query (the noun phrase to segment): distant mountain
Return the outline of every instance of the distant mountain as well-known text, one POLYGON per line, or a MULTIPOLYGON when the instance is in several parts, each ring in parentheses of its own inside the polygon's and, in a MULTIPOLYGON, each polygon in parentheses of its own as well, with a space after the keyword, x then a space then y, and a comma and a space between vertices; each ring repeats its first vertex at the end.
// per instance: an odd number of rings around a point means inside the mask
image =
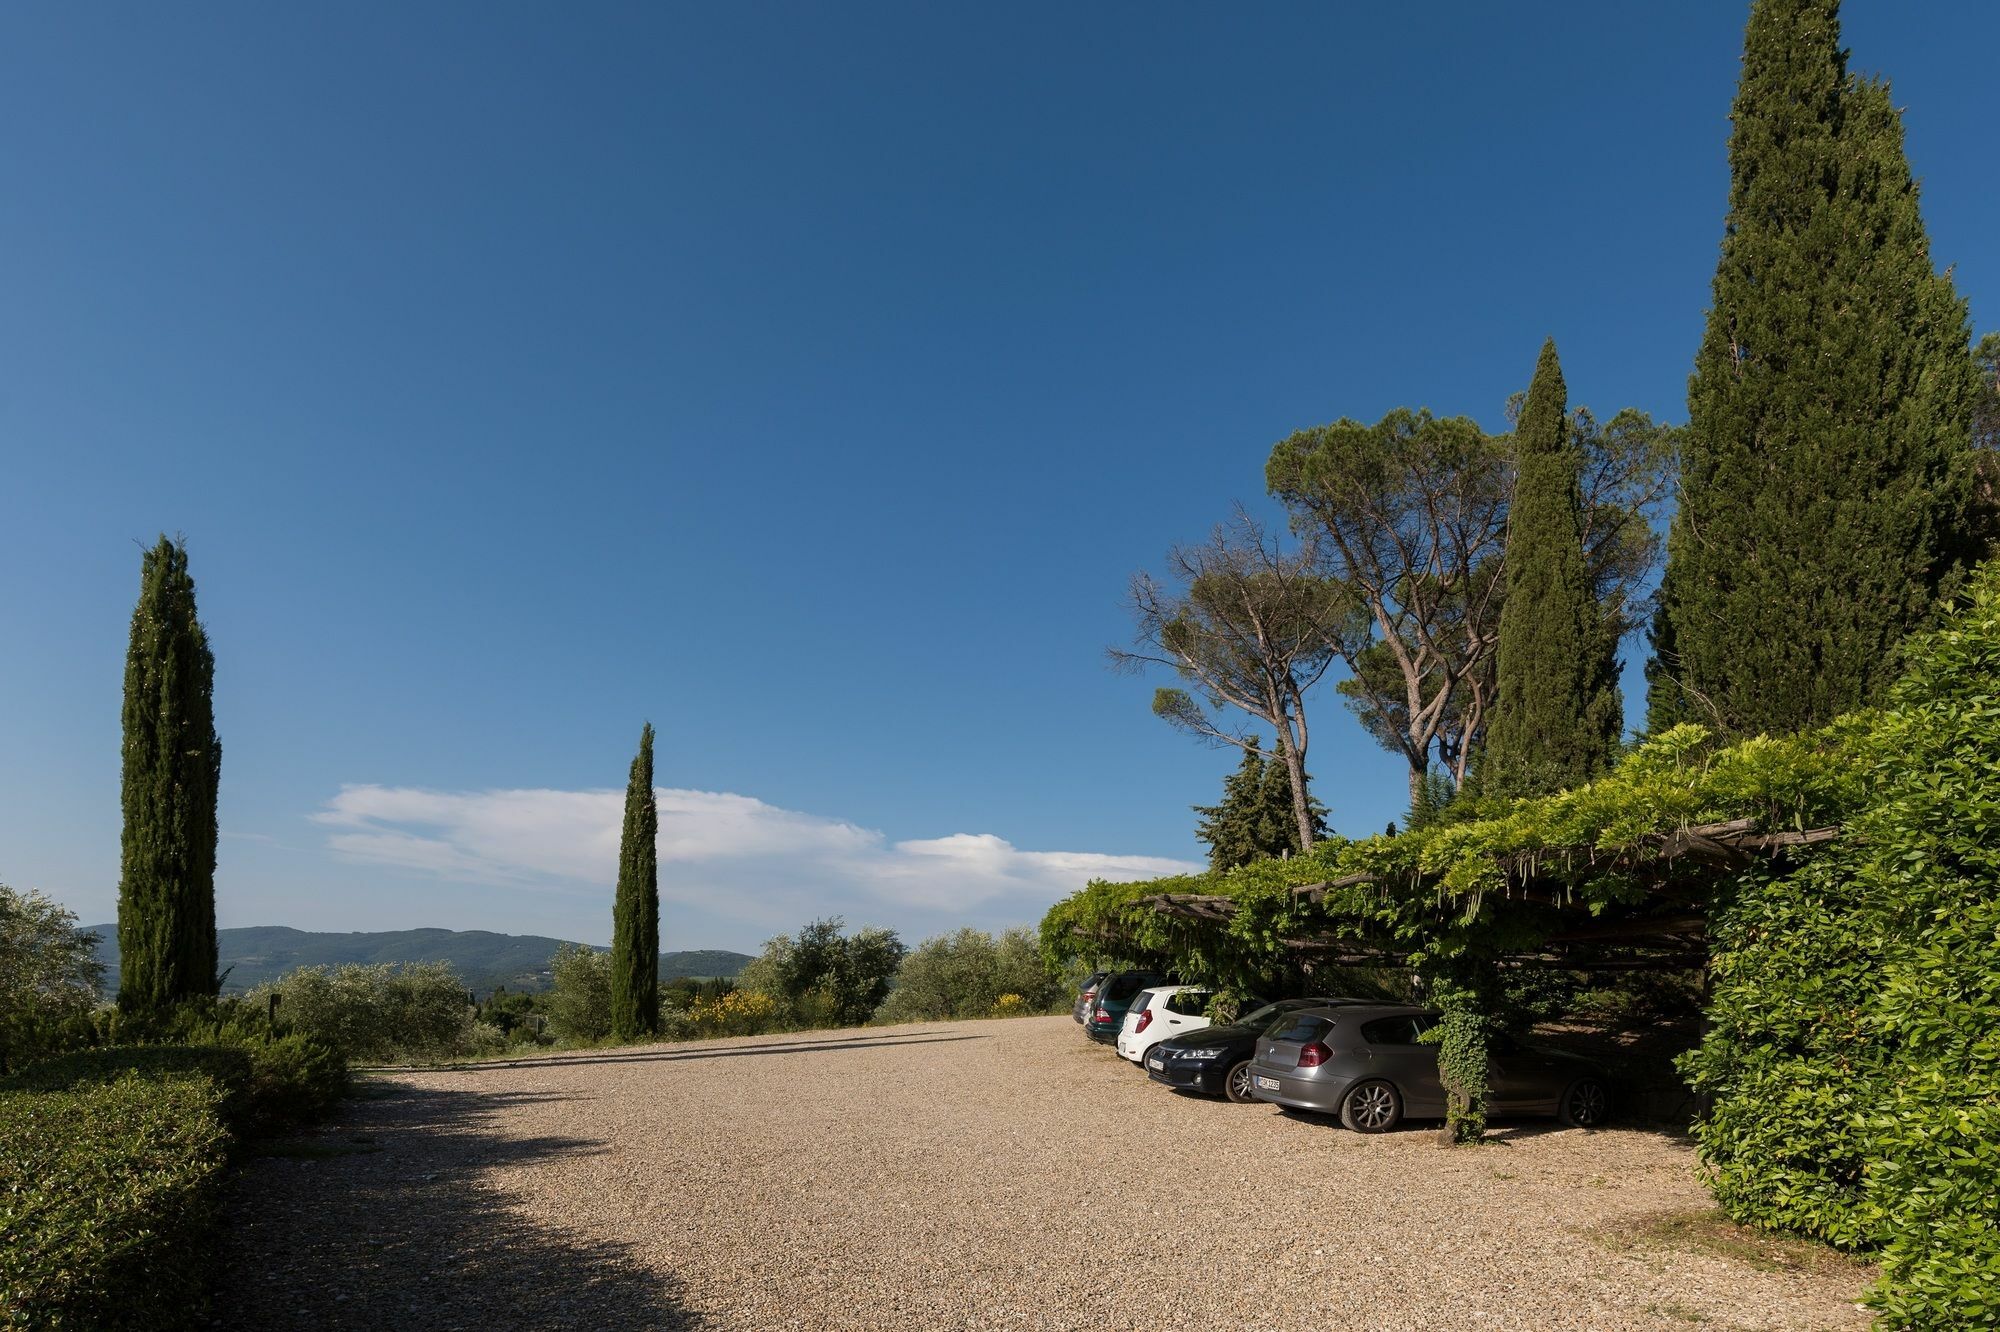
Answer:
MULTIPOLYGON (((503 985, 512 990, 542 989, 549 984, 548 961, 564 941, 553 938, 431 928, 402 931, 338 933, 303 931, 279 925, 218 930, 218 946, 225 993, 239 993, 302 966, 394 962, 443 961, 451 963, 472 990, 482 993, 503 985)), ((752 957, 725 949, 662 953, 659 974, 663 981, 687 977, 735 976, 752 957)), ((119 959, 115 925, 87 927, 99 936, 98 957, 105 964, 108 989, 116 989, 119 959)))

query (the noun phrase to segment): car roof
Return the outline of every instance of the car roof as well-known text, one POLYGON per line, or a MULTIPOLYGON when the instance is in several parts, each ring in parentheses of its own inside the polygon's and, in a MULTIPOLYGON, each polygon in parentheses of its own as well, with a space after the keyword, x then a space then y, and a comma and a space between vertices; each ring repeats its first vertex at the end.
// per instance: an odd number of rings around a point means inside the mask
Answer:
POLYGON ((1355 1000, 1342 1000, 1336 1002, 1319 1004, 1312 1008, 1297 1010, 1302 1014, 1370 1020, 1376 1017, 1431 1015, 1437 1011, 1423 1005, 1355 1000))

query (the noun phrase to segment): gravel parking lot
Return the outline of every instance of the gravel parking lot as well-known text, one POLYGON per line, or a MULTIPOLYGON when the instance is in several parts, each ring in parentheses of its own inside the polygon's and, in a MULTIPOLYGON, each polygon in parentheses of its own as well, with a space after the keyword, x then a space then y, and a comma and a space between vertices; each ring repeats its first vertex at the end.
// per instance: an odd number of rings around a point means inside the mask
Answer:
POLYGON ((1057 1017, 798 1034, 564 1057, 378 1079, 336 1126, 251 1163, 236 1185, 217 1325, 234 1328, 588 1329, 646 1328, 1399 1329, 1830 1328, 1867 1326, 1853 1302, 1869 1273, 1843 1260, 1714 1238, 1688 1144, 1649 1130, 1559 1131, 1541 1123, 1504 1127, 1493 1146, 1445 1150, 1428 1126, 1367 1138, 1322 1121, 1170 1093, 1057 1017))

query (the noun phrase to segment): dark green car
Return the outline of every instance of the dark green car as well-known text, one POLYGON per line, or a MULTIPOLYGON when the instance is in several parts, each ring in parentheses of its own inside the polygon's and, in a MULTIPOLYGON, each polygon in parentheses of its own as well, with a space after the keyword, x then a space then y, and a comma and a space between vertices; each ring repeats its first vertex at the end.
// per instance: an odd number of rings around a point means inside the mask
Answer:
POLYGON ((1093 1040, 1108 1044, 1116 1042, 1125 1017, 1137 995, 1151 986, 1169 983, 1168 978, 1160 973, 1141 970, 1111 972, 1100 982, 1084 1023, 1085 1031, 1093 1040))

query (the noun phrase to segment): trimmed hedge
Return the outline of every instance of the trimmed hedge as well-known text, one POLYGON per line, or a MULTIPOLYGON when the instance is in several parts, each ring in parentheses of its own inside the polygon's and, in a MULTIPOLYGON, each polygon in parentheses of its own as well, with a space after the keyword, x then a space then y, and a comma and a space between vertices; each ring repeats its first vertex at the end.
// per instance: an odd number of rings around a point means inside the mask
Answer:
POLYGON ((129 1075, 152 1081, 195 1075, 205 1075, 219 1086, 224 1124, 240 1136, 255 1136, 307 1123, 326 1113, 348 1088, 346 1064, 333 1048, 305 1036, 293 1034, 222 1045, 148 1045, 80 1050, 40 1062, 0 1084, 4 1088, 53 1092, 113 1081, 129 1075))
POLYGON ((346 1064, 330 1047, 299 1034, 208 1046, 153 1045, 87 1049, 42 1061, 0 1084, 0 1329, 161 1329, 187 1326, 205 1306, 213 1227, 223 1173, 236 1140, 304 1123, 324 1113, 347 1087, 346 1064))
POLYGON ((231 1142, 224 1111, 230 1094, 204 1071, 160 1067, 108 1081, 84 1080, 65 1090, 0 1090, 0 1314, 0 1327, 85 1332, 175 1328, 186 1325, 204 1306, 214 1219, 231 1142))

